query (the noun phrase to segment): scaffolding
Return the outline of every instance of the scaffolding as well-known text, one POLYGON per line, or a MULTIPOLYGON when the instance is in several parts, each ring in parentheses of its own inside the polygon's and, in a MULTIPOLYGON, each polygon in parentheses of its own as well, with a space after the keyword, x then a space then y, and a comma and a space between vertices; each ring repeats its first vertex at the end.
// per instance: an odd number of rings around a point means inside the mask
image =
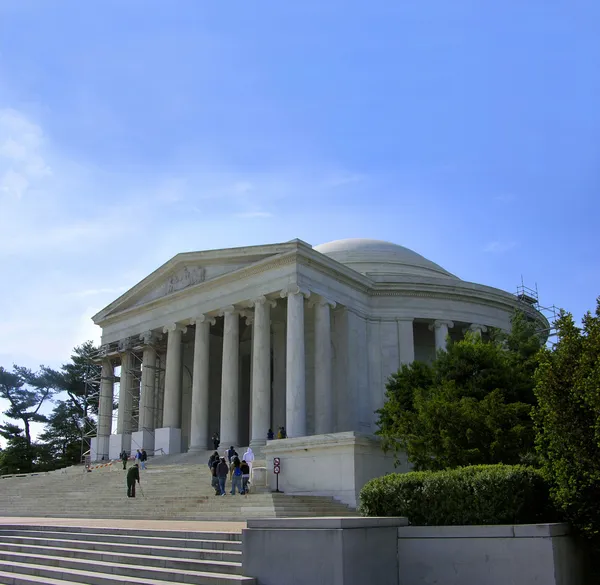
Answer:
POLYGON ((560 311, 555 305, 547 306, 541 305, 539 301, 539 293, 537 283, 535 283, 535 288, 526 287, 522 275, 521 277, 521 284, 517 286, 516 298, 526 307, 534 309, 538 313, 542 315, 544 319, 542 323, 538 320, 540 327, 536 329, 536 333, 545 337, 547 343, 554 345, 557 335, 556 324, 560 311))
MULTIPOLYGON (((113 396, 118 395, 118 403, 124 396, 130 404, 130 416, 128 421, 124 421, 124 432, 128 434, 137 431, 146 431, 154 436, 154 430, 162 425, 165 374, 165 355, 166 347, 156 339, 152 339, 152 345, 156 351, 156 363, 150 367, 154 370, 154 374, 151 378, 154 383, 154 393, 153 402, 145 404, 145 408, 151 412, 144 413, 148 416, 140 417, 141 399, 143 388, 143 351, 149 340, 143 341, 139 338, 130 338, 122 342, 115 342, 103 345, 91 358, 90 362, 96 369, 96 376, 93 381, 99 388, 101 371, 98 366, 103 360, 108 358, 112 363, 122 359, 122 354, 126 352, 130 356, 126 363, 124 371, 122 365, 120 375, 114 375, 113 396), (118 394, 115 387, 119 384, 118 394), (142 427, 141 420, 145 423, 142 427)), ((98 436, 98 423, 92 419, 92 424, 86 435, 86 445, 82 435, 82 460, 87 463, 89 459, 91 438, 98 436)), ((111 435, 116 433, 118 418, 118 410, 111 409, 111 435)))

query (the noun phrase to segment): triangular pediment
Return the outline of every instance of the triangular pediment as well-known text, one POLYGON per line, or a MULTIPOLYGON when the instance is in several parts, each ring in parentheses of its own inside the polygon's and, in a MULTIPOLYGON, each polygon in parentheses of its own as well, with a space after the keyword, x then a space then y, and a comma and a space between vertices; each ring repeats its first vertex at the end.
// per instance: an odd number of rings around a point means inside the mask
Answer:
POLYGON ((178 254, 93 317, 94 323, 99 323, 119 313, 146 305, 181 292, 246 268, 295 251, 300 245, 307 246, 303 241, 295 240, 289 243, 209 251, 178 254))

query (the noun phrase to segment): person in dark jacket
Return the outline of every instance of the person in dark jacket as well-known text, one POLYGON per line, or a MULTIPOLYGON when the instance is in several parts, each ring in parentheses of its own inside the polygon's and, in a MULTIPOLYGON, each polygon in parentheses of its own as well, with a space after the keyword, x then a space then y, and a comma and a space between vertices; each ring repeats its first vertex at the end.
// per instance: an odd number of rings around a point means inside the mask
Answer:
POLYGON ((142 449, 141 454, 141 469, 146 469, 146 463, 148 458, 147 453, 145 449, 142 449))
POLYGON ((274 433, 272 429, 270 427, 268 430, 267 436, 267 440, 274 440, 274 433))
POLYGON ((120 458, 123 464, 123 470, 126 470, 128 457, 127 453, 124 449, 121 453, 120 458))
POLYGON ((212 440, 215 451, 219 448, 220 442, 219 432, 215 432, 212 436, 212 440))
POLYGON ((234 456, 237 456, 237 452, 235 450, 233 444, 228 450, 227 453, 227 457, 230 465, 234 456))
POLYGON ((215 495, 219 496, 222 495, 219 484, 219 480, 217 474, 217 468, 220 462, 220 459, 217 453, 217 457, 214 460, 211 466, 211 485, 215 491, 215 495))
POLYGON ((135 482, 140 483, 140 479, 139 468, 136 462, 129 470, 127 473, 127 497, 135 497, 135 482))
POLYGON ((227 495, 225 489, 227 477, 229 473, 229 467, 225 459, 225 457, 221 457, 218 464, 216 469, 216 473, 218 478, 219 488, 221 496, 227 495))

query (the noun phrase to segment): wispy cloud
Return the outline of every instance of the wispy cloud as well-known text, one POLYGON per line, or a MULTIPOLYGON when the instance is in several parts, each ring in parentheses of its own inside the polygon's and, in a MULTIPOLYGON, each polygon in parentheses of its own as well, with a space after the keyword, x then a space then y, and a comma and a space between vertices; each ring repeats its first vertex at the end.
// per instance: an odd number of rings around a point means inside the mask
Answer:
POLYGON ((507 252, 512 249, 516 247, 517 243, 513 241, 492 241, 487 244, 482 251, 489 253, 494 253, 498 254, 507 252))
POLYGON ((41 152, 44 139, 42 129, 18 111, 10 108, 2 108, 0 112, 0 193, 19 199, 31 188, 36 186, 40 179, 51 174, 51 170, 41 152))

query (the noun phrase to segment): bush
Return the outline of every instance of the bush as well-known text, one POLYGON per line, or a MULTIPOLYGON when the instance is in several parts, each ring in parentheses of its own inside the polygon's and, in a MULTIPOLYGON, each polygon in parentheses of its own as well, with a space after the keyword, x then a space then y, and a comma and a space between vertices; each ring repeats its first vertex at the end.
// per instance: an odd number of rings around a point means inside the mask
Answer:
POLYGON ((513 466, 499 464, 464 467, 445 471, 426 471, 392 474, 371 480, 361 490, 359 512, 365 516, 405 516, 414 525, 481 525, 537 523, 551 520, 553 515, 549 503, 549 488, 541 473, 532 468, 519 465, 513 466))

